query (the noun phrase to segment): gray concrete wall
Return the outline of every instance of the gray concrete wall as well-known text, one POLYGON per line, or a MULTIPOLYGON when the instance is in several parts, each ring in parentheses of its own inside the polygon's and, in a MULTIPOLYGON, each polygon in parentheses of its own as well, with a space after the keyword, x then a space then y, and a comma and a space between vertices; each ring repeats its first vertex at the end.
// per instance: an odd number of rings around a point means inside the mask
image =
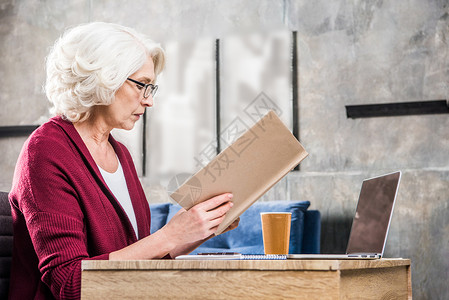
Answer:
MULTIPOLYGON (((117 22, 144 31, 156 40, 194 39, 200 36, 218 38, 240 31, 258 31, 287 28, 298 32, 299 79, 299 136, 310 155, 301 165, 301 171, 290 174, 264 196, 264 200, 284 198, 292 200, 311 200, 311 208, 321 210, 323 221, 322 252, 337 252, 345 250, 351 219, 354 212, 361 182, 364 178, 402 169, 403 175, 386 250, 386 257, 404 257, 412 259, 413 296, 417 299, 449 299, 447 283, 449 266, 449 196, 448 115, 392 117, 353 120, 346 118, 345 105, 357 104, 446 99, 449 93, 449 0, 384 1, 380 0, 326 0, 194 1, 159 0, 151 1, 138 0, 131 2, 96 0, 74 1, 1 0, 0 5, 0 105, 0 126, 34 124, 41 124, 48 116, 48 107, 41 87, 44 80, 43 60, 51 44, 67 26, 94 20, 117 22)), ((25 138, 0 138, 0 189, 9 191, 15 162, 25 138)), ((151 202, 154 195, 148 195, 151 202)))

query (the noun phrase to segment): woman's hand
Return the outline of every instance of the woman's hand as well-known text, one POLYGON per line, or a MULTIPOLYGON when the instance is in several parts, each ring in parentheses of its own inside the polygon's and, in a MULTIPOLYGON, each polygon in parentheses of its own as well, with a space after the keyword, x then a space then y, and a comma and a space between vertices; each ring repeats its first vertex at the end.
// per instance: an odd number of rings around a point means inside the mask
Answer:
MULTIPOLYGON (((178 247, 184 245, 193 243, 207 238, 213 235, 216 231, 218 227, 224 219, 226 214, 232 206, 232 194, 226 193, 227 194, 222 194, 200 203, 188 210, 182 209, 161 229, 165 234, 167 242, 172 243, 174 247, 178 247)), ((238 226, 238 219, 226 229, 228 231, 238 226)))
POLYGON ((240 217, 238 218, 224 230, 221 234, 225 233, 226 232, 230 231, 238 227, 240 219, 240 217))
MULTIPOLYGON (((181 254, 188 254, 206 240, 212 237, 221 223, 224 219, 226 214, 232 206, 232 194, 226 193, 212 198, 196 205, 187 211, 182 208, 163 228, 139 241, 124 248, 110 253, 109 258, 111 260, 148 259, 161 258, 168 254, 173 258, 181 254)), ((239 218, 224 231, 232 230, 238 226, 239 218)))

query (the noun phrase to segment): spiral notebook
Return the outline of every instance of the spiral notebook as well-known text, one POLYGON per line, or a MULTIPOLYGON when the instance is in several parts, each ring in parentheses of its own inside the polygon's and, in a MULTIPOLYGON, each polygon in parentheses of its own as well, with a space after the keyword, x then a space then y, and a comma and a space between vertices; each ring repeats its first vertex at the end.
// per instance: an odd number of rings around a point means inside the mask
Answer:
POLYGON ((181 255, 175 258, 177 260, 286 260, 288 255, 280 255, 272 254, 268 255, 258 254, 250 255, 252 254, 229 253, 207 253, 209 254, 187 255, 181 255))

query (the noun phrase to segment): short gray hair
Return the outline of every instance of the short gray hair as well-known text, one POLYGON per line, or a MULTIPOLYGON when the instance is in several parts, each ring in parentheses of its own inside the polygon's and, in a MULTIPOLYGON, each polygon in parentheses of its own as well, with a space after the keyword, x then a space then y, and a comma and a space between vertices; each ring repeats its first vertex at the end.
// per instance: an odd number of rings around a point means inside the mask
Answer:
POLYGON ((153 59, 156 77, 163 70, 165 63, 165 54, 161 47, 145 36, 130 28, 115 24, 99 22, 94 22, 77 26, 68 30, 56 41, 49 54, 46 62, 47 78, 45 88, 46 94, 49 100, 53 105, 51 109, 52 114, 62 116, 72 122, 82 121, 88 119, 94 106, 111 104, 114 100, 115 93, 123 84, 129 76, 137 71, 142 67, 149 57, 153 59))

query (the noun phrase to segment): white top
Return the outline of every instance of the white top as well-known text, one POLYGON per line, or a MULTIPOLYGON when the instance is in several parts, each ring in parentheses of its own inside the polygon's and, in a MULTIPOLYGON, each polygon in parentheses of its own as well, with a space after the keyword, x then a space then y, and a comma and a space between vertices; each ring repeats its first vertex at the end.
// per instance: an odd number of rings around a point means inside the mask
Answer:
POLYGON ((123 170, 119 160, 117 157, 118 163, 118 168, 115 173, 110 173, 104 170, 99 166, 98 166, 102 176, 105 181, 107 185, 126 213, 132 225, 138 239, 138 232, 137 223, 134 210, 132 204, 126 182, 123 170))

